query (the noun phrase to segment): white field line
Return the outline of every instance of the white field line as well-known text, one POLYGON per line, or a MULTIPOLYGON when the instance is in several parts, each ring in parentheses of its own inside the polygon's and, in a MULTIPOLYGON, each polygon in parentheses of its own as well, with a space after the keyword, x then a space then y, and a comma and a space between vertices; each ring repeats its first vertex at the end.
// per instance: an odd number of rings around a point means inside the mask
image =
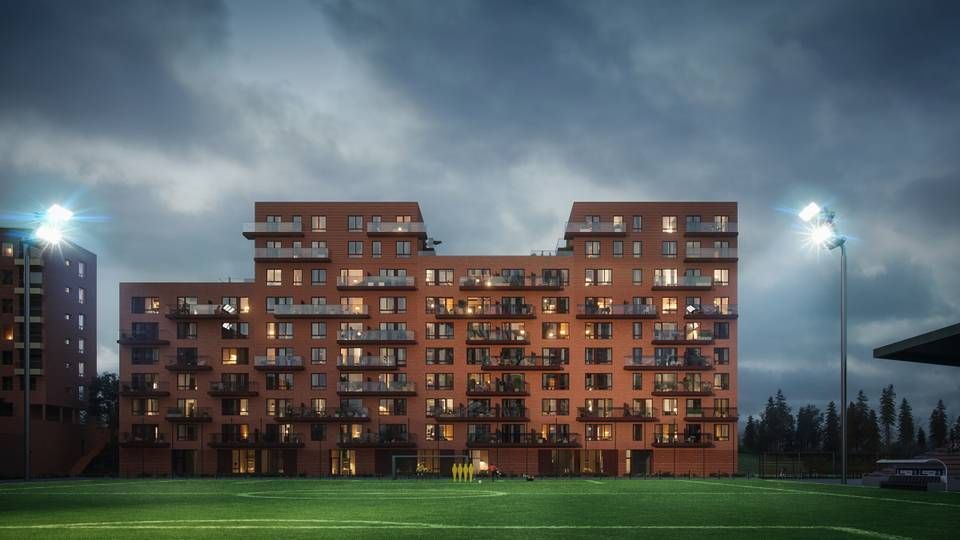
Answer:
POLYGON ((852 527, 785 525, 473 525, 357 520, 291 519, 278 520, 271 518, 265 519, 186 520, 161 520, 114 522, 93 522, 46 524, 0 525, 0 530, 114 529, 181 529, 190 530, 205 529, 228 530, 277 529, 432 529, 477 530, 704 530, 708 531, 727 530, 759 531, 768 530, 796 530, 841 532, 853 535, 886 540, 906 540, 902 537, 852 527))
POLYGON ((603 485, 604 483, 600 481, 595 480, 591 480, 587 479, 588 480, 584 480, 587 482, 600 485, 603 485))
POLYGON ((810 491, 763 486, 745 485, 740 485, 721 482, 690 480, 679 480, 684 482, 718 486, 748 488, 752 489, 786 493, 827 496, 834 497, 859 499, 923 505, 932 506, 938 506, 954 508, 960 508, 960 504, 952 504, 940 502, 911 500, 886 497, 877 497, 844 493, 834 493, 823 491, 810 491))
MULTIPOLYGON (((99 482, 80 480, 68 481, 54 482, 39 484, 30 483, 6 484, 0 484, 0 493, 18 493, 24 490, 53 489, 56 488, 60 489, 83 488, 91 486, 111 486, 136 485, 142 485, 146 482, 142 480, 121 480, 105 482, 99 481, 99 482)), ((177 482, 183 480, 147 480, 146 483, 154 483, 177 482)))

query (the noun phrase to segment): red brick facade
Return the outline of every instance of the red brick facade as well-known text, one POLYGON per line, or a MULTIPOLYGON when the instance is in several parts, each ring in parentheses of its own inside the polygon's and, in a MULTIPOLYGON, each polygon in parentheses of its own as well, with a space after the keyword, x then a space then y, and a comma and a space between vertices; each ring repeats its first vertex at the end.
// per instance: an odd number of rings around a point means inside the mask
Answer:
MULTIPOLYGON (((737 449, 737 208, 735 203, 575 203, 558 251, 527 256, 436 256, 417 203, 256 203, 254 222, 244 226, 244 236, 254 241, 255 280, 229 283, 123 283, 120 287, 121 339, 121 474, 223 474, 390 475, 394 456, 417 456, 422 467, 447 467, 436 455, 470 455, 481 470, 493 465, 506 474, 706 474, 735 472, 737 449)), ((399 473, 411 472, 417 459, 400 459, 399 473)))

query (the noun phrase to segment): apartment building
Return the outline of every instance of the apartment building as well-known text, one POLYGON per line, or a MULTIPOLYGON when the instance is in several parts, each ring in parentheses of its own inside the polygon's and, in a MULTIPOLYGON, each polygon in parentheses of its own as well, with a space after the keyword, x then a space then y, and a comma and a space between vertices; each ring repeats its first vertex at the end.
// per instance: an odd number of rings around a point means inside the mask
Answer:
POLYGON ((56 247, 32 247, 30 255, 29 284, 24 284, 23 271, 24 262, 21 239, 30 232, 26 230, 0 228, 0 373, 0 444, 4 459, 0 459, 0 477, 22 477, 24 470, 23 458, 25 331, 29 331, 30 349, 31 476, 66 476, 76 461, 87 452, 90 441, 90 430, 86 428, 87 392, 97 371, 96 338, 96 256, 77 245, 65 242, 56 247), (24 294, 30 294, 30 314, 24 314, 24 294))
POLYGON ((420 466, 433 471, 450 463, 443 456, 468 456, 480 472, 494 466, 506 474, 565 474, 616 475, 733 473, 737 465, 737 203, 574 203, 557 249, 524 256, 438 256, 417 203, 262 203, 255 204, 254 221, 243 226, 243 236, 252 242, 255 278, 242 283, 121 283, 121 475, 164 475, 261 474, 345 476, 387 475, 420 466))

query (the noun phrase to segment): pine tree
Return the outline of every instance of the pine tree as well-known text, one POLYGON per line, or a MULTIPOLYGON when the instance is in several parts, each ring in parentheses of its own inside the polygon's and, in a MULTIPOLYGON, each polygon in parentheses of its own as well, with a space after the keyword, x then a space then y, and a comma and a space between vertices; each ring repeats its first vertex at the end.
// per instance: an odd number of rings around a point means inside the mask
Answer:
POLYGON ((758 452, 758 441, 757 424, 752 415, 748 416, 748 417, 744 432, 742 445, 744 450, 748 452, 758 452))
POLYGON ((823 446, 823 450, 829 452, 838 452, 840 449, 840 424, 837 409, 835 402, 830 401, 827 406, 824 423, 823 446))
POLYGON ((901 455, 911 455, 913 452, 913 447, 915 443, 915 430, 912 413, 912 409, 907 399, 905 397, 901 402, 899 410, 898 421, 898 444, 901 455))
POLYGON ((846 428, 847 436, 847 448, 849 452, 859 452, 861 439, 860 437, 861 425, 857 412, 857 408, 855 402, 850 402, 847 407, 846 420, 847 424, 846 428))
POLYGON ((939 399, 937 405, 931 414, 929 423, 930 437, 930 443, 932 448, 937 449, 945 447, 947 443, 948 433, 947 415, 945 405, 939 399))
POLYGON ((893 428, 897 421, 896 414, 896 394, 892 384, 883 389, 880 398, 880 407, 879 420, 882 428, 883 440, 883 445, 885 449, 889 450, 893 442, 893 428))
POLYGON ((954 425, 951 430, 950 437, 950 451, 960 451, 960 416, 958 416, 956 421, 954 425))
POLYGON ((917 432, 916 447, 917 452, 925 452, 928 448, 927 438, 925 433, 922 427, 920 427, 917 432))
POLYGON ((796 424, 796 440, 798 448, 802 450, 815 450, 821 447, 823 436, 823 415, 817 407, 813 405, 808 405, 798 410, 796 424))
POLYGON ((878 416, 875 410, 871 408, 869 411, 866 423, 864 450, 874 455, 878 454, 881 448, 881 437, 878 422, 878 416))
POLYGON ((778 390, 776 397, 769 398, 761 417, 762 446, 765 451, 773 451, 782 452, 792 448, 795 434, 795 422, 782 390, 778 390))

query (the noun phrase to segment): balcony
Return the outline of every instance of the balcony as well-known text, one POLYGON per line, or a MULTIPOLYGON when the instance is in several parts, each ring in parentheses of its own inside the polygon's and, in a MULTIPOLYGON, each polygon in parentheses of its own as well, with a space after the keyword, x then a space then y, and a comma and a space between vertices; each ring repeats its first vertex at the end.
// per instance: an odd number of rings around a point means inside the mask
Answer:
POLYGON ((303 237, 302 222, 256 222, 243 224, 242 233, 244 237, 248 239, 290 236, 303 237))
POLYGON ((191 320, 214 319, 237 319, 239 315, 238 309, 234 306, 230 305, 210 304, 191 304, 179 306, 168 306, 166 317, 172 320, 191 320))
POLYGON ((387 236, 415 236, 419 238, 427 238, 426 227, 424 223, 420 222, 384 222, 371 222, 367 224, 367 234, 372 237, 387 236))
POLYGON ((547 278, 534 274, 527 276, 486 276, 482 277, 468 276, 459 278, 459 289, 467 291, 496 290, 563 290, 563 284, 560 278, 547 278))
POLYGON ((210 439, 209 446, 215 448, 304 448, 304 441, 299 433, 284 434, 268 432, 262 433, 257 433, 244 435, 239 433, 212 433, 210 439))
POLYGON ((529 344, 529 337, 524 330, 502 329, 491 329, 487 330, 481 329, 468 329, 467 344, 506 345, 522 345, 529 344))
POLYGON ((496 405, 490 407, 474 406, 462 406, 451 409, 437 409, 427 412, 427 416, 433 418, 439 422, 529 422, 529 413, 527 407, 503 407, 496 405))
POLYGON ((680 344, 693 345, 708 344, 714 341, 713 331, 700 328, 694 331, 668 330, 659 330, 655 329, 652 342, 654 344, 680 344))
POLYGON ((286 411, 282 414, 273 417, 276 422, 281 423, 364 423, 370 421, 370 416, 368 408, 351 408, 325 409, 320 411, 316 411, 307 407, 296 407, 286 411))
POLYGON ((612 304, 608 306, 601 307, 594 304, 578 304, 577 319, 653 319, 657 317, 657 309, 655 305, 649 304, 645 304, 624 303, 622 304, 612 304))
POLYGON ((684 259, 685 262, 735 262, 738 260, 737 249, 729 247, 703 247, 699 248, 687 248, 684 259))
POLYGON ((416 384, 411 382, 391 382, 369 381, 342 381, 338 383, 337 390, 338 395, 349 396, 349 395, 366 396, 412 396, 416 395, 416 384))
POLYGON ((657 396, 708 396, 713 394, 713 385, 709 382, 698 382, 691 380, 685 379, 676 383, 663 383, 655 384, 652 395, 657 396))
POLYGON ((713 280, 712 276, 681 276, 674 280, 659 278, 655 278, 652 286, 652 290, 708 290, 712 288, 713 284, 713 280))
POLYGON ((502 379, 496 379, 490 383, 477 383, 474 379, 468 380, 467 396, 530 396, 529 383, 516 380, 506 381, 502 379))
POLYGON ((130 382, 121 382, 119 392, 122 397, 165 397, 170 395, 168 382, 164 381, 132 381, 130 382))
POLYGON ((180 358, 172 357, 165 366, 168 371, 175 372, 193 372, 208 371, 212 370, 212 366, 206 358, 180 358))
POLYGON ((142 331, 120 330, 117 343, 121 345, 142 346, 166 346, 170 343, 164 332, 156 331, 142 331))
POLYGON ((299 371, 304 369, 304 362, 302 356, 296 356, 289 355, 285 356, 256 356, 254 360, 254 368, 259 371, 299 371))
POLYGON ((436 306, 434 314, 439 319, 532 319, 536 317, 533 304, 492 304, 494 305, 474 306, 459 306, 452 309, 448 309, 442 306, 436 306))
POLYGON ((354 437, 347 434, 342 434, 338 437, 337 446, 341 448, 412 448, 416 447, 416 440, 414 435, 406 432, 388 433, 378 433, 366 432, 354 437))
POLYGON ((582 422, 651 422, 657 420, 657 413, 655 408, 634 408, 627 405, 622 407, 614 407, 607 409, 589 409, 582 407, 578 408, 577 421, 582 422))
POLYGON ((302 261, 319 262, 330 262, 329 252, 327 248, 255 248, 254 257, 255 262, 298 262, 302 261))
POLYGON ((708 448, 713 446, 713 439, 711 434, 705 433, 655 433, 652 446, 656 448, 708 448))
POLYGON ((686 421, 695 422, 701 421, 718 423, 735 422, 739 420, 736 408, 725 407, 727 408, 714 408, 686 409, 684 418, 686 421))
POLYGON ((474 448, 489 448, 493 447, 514 448, 581 448, 580 435, 574 433, 558 435, 549 435, 545 437, 536 432, 528 433, 511 433, 495 432, 493 433, 468 433, 467 447, 474 448))
POLYGON ((362 345, 369 344, 373 345, 382 344, 416 344, 415 332, 412 330, 348 330, 338 333, 337 343, 343 345, 362 345))
POLYGON ((685 307, 684 317, 687 319, 738 319, 738 306, 734 304, 719 306, 707 304, 708 305, 693 305, 685 307))
POLYGON ((722 223, 714 222, 702 222, 698 223, 687 223, 684 231, 684 235, 690 237, 734 237, 738 235, 738 227, 736 222, 726 222, 722 223))
POLYGON ((398 367, 396 358, 390 356, 368 355, 364 355, 359 357, 348 357, 338 356, 337 361, 337 368, 341 371, 383 371, 394 370, 398 367))
POLYGON ((199 407, 185 408, 171 407, 167 409, 165 417, 167 421, 175 423, 207 423, 212 421, 212 416, 208 407, 199 407))
POLYGON ((275 318, 281 319, 288 318, 337 318, 352 319, 369 318, 368 309, 367 304, 357 305, 331 304, 279 304, 274 306, 272 312, 275 318))
POLYGON ((713 369, 713 365, 711 359, 700 355, 689 354, 682 357, 675 356, 665 357, 660 357, 648 356, 640 357, 626 356, 625 359, 624 369, 630 371, 643 371, 647 370, 652 371, 658 370, 665 371, 704 371, 713 369))
POLYGON ((337 280, 337 290, 416 290, 416 282, 414 276, 370 276, 348 277, 340 276, 337 280))
POLYGON ((167 448, 171 444, 165 439, 165 435, 161 433, 139 434, 133 433, 120 433, 119 446, 123 448, 167 448))
POLYGON ((254 397, 258 396, 258 387, 256 382, 238 381, 211 381, 208 395, 215 397, 254 397))
POLYGON ((533 354, 533 355, 521 357, 511 357, 507 356, 491 357, 488 362, 480 364, 482 370, 486 371, 525 370, 537 371, 538 370, 544 370, 553 371, 562 370, 564 365, 561 361, 559 357, 549 356, 540 356, 533 354))
POLYGON ((627 227, 625 223, 603 222, 568 222, 566 225, 564 239, 570 239, 579 236, 612 237, 625 236, 627 231, 627 227))

